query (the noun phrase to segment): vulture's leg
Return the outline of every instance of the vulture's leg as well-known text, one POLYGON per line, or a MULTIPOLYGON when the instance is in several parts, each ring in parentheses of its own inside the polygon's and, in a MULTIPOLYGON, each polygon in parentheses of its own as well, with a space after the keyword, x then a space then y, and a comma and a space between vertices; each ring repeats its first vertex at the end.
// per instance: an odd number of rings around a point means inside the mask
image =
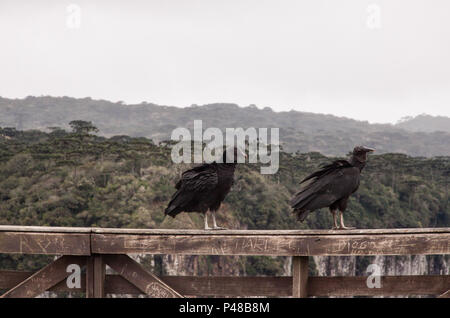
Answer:
POLYGON ((334 221, 333 225, 334 224, 332 228, 332 230, 336 230, 340 228, 338 227, 337 222, 337 214, 336 216, 337 210, 330 210, 330 211, 333 215, 333 223, 334 221))
POLYGON ((208 211, 204 212, 204 230, 210 230, 212 229, 208 226, 207 215, 208 211))
POLYGON ((216 211, 211 211, 213 220, 213 229, 216 230, 220 230, 227 229, 222 227, 217 226, 215 215, 216 211))
POLYGON ((355 227, 346 227, 344 224, 343 216, 343 212, 341 210, 340 213, 340 228, 338 229, 345 229, 343 230, 347 229, 347 230, 351 229, 355 229, 355 227))

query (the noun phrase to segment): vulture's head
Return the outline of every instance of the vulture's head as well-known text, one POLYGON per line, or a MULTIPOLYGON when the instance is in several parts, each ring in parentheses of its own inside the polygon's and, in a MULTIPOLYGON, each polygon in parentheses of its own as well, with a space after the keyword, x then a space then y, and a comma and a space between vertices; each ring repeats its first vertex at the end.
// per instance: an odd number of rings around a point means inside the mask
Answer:
POLYGON ((363 163, 367 161, 367 154, 376 150, 374 149, 363 146, 356 146, 353 151, 353 157, 358 161, 362 163, 363 163))
POLYGON ((239 147, 230 147, 232 146, 225 148, 223 155, 223 162, 226 163, 244 163, 247 156, 243 150, 239 147))

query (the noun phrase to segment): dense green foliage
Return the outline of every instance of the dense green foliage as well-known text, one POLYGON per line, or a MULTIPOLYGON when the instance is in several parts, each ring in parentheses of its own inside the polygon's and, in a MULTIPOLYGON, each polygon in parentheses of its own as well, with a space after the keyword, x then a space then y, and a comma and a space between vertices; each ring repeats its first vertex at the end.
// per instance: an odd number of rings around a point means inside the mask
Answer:
POLYGON ((14 127, 19 130, 30 129, 46 130, 50 127, 64 125, 63 128, 70 129, 69 124, 61 119, 78 119, 94 122, 103 136, 109 137, 120 134, 136 137, 147 137, 157 142, 169 139, 172 130, 177 127, 193 128, 193 120, 203 120, 204 127, 217 127, 223 130, 228 127, 253 127, 280 128, 280 141, 287 152, 299 151, 303 153, 316 151, 326 155, 343 155, 357 144, 363 144, 377 149, 377 153, 403 153, 408 155, 429 157, 443 155, 450 156, 450 131, 442 129, 449 118, 431 118, 426 120, 427 132, 416 132, 412 127, 425 127, 421 122, 410 124, 406 121, 398 125, 386 125, 376 124, 328 115, 308 113, 299 111, 275 112, 270 108, 259 109, 255 106, 241 107, 235 104, 220 103, 182 108, 162 106, 144 102, 136 105, 126 105, 120 102, 116 103, 88 98, 78 99, 67 97, 51 97, 47 96, 35 97, 30 96, 24 99, 12 99, 0 98, 0 127, 14 127))
MULTIPOLYGON (((163 143, 157 145, 148 139, 119 136, 108 138, 92 135, 93 125, 89 123, 72 122, 72 133, 53 126, 50 134, 39 131, 19 131, 9 128, 0 129, 0 224, 56 226, 84 226, 146 228, 202 228, 202 215, 182 213, 174 219, 164 216, 163 211, 174 190, 174 184, 181 174, 189 165, 172 163, 170 157, 170 145, 163 143)), ((359 191, 351 197, 346 214, 346 224, 360 228, 423 227, 450 226, 450 211, 448 203, 448 184, 450 169, 450 157, 416 158, 398 154, 370 155, 363 174, 359 191)), ((260 175, 258 164, 239 165, 235 175, 236 182, 218 214, 218 222, 229 228, 254 229, 331 228, 331 214, 326 209, 310 214, 305 223, 298 223, 291 213, 288 203, 291 196, 298 188, 299 181, 316 168, 334 159, 316 153, 294 154, 281 152, 279 172, 274 175, 260 175)), ((279 258, 262 258, 248 257, 239 264, 242 274, 280 274, 282 262, 279 258)), ((34 269, 47 260, 46 257, 0 256, 0 268, 34 269)), ((210 258, 204 258, 206 274, 210 258)))

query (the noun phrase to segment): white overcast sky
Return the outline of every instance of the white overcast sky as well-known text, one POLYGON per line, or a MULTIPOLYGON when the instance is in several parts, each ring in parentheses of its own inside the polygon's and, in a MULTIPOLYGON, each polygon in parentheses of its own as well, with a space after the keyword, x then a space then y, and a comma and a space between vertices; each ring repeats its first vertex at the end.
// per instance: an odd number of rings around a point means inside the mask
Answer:
POLYGON ((232 102, 244 106, 255 104, 259 107, 272 107, 275 111, 295 110, 338 115, 373 122, 396 122, 400 117, 422 113, 450 116, 450 0, 399 0, 375 1, 357 0, 291 0, 141 0, 119 1, 107 0, 71 1, 57 0, 23 1, 0 0, 0 96, 14 98, 36 95, 86 97, 131 103, 150 102, 181 107, 216 102, 232 102), (80 28, 71 28, 73 13, 68 12, 69 4, 76 4, 81 10, 80 28))

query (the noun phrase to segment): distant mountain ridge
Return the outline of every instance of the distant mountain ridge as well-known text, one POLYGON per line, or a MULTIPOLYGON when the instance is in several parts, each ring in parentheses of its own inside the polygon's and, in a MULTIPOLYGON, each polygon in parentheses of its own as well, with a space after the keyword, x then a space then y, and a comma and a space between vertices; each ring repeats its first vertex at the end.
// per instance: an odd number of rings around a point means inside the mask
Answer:
POLYGON ((223 129, 230 127, 253 127, 280 128, 280 141, 285 151, 293 152, 307 152, 316 151, 328 155, 345 155, 357 144, 363 144, 376 148, 378 153, 392 152, 425 157, 450 155, 450 131, 431 132, 413 131, 412 126, 418 127, 411 118, 396 125, 384 124, 372 124, 362 121, 328 115, 295 111, 285 112, 274 112, 269 108, 259 109, 255 106, 241 107, 235 104, 220 103, 182 108, 145 103, 130 105, 88 98, 54 97, 47 96, 35 97, 31 96, 23 99, 14 99, 0 98, 0 127, 14 127, 20 130, 35 129, 44 130, 56 126, 68 129, 68 123, 76 119, 91 121, 100 129, 100 134, 109 137, 115 135, 144 136, 152 139, 156 142, 169 139, 173 128, 180 127, 193 128, 193 121, 197 119, 203 120, 203 128, 216 127, 223 129))
POLYGON ((430 132, 441 131, 450 133, 450 118, 443 116, 433 116, 425 114, 421 114, 415 117, 408 117, 404 118, 398 122, 395 126, 406 130, 418 132, 430 132))

